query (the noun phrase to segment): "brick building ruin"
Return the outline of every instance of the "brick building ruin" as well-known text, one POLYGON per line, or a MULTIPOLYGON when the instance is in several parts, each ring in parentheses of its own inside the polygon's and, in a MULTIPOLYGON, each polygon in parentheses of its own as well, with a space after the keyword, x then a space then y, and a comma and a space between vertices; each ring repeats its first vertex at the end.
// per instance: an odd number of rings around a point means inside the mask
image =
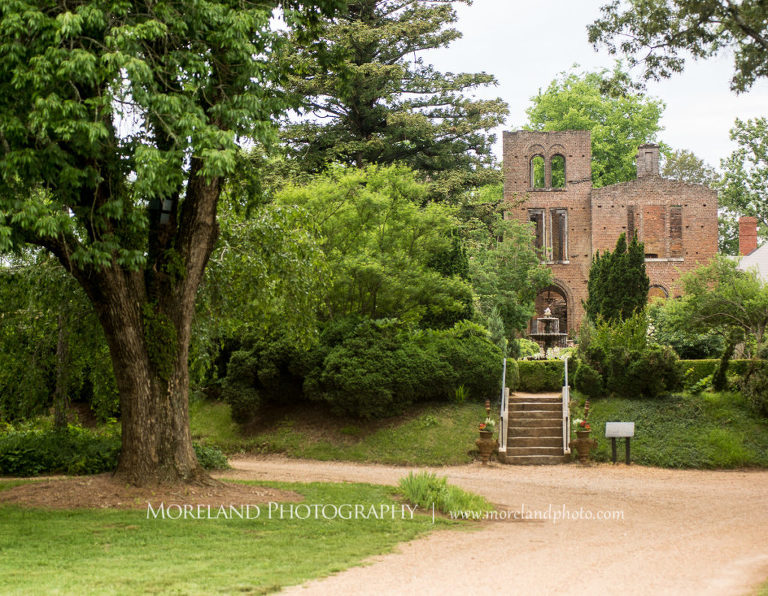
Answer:
POLYGON ((541 317, 548 307, 559 320, 560 330, 571 333, 577 330, 584 315, 583 303, 587 298, 587 283, 593 254, 597 251, 613 250, 620 233, 636 234, 645 247, 647 272, 651 286, 649 297, 680 295, 676 283, 682 274, 707 262, 716 255, 718 247, 717 193, 706 186, 665 179, 659 175, 659 146, 642 144, 637 153, 637 180, 593 189, 591 177, 590 131, 535 132, 518 131, 503 133, 504 200, 508 203, 507 215, 533 224, 536 243, 553 274, 553 285, 541 291, 536 301, 536 317, 541 317))

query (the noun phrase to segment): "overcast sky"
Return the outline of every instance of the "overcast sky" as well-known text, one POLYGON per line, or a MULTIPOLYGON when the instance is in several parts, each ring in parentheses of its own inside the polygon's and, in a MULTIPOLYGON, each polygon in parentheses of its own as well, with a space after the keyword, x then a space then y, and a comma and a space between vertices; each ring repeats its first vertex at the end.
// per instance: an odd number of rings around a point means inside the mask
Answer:
MULTIPOLYGON (((448 48, 424 53, 422 58, 442 71, 459 72, 485 72, 495 75, 500 85, 477 94, 483 97, 500 97, 509 104, 510 112, 506 125, 497 131, 496 156, 501 156, 501 130, 516 130, 526 122, 525 110, 530 104, 530 98, 562 72, 575 63, 588 70, 611 67, 616 59, 603 50, 596 52, 588 42, 586 28, 598 15, 602 0, 475 0, 472 6, 457 5, 459 20, 456 27, 464 34, 448 48)), ((690 150, 716 167, 734 149, 728 134, 736 117, 743 119, 768 115, 768 82, 759 83, 748 93, 737 96, 728 89, 733 61, 728 55, 704 61, 689 62, 684 73, 659 83, 649 83, 647 93, 666 102, 660 138, 674 148, 690 150)))

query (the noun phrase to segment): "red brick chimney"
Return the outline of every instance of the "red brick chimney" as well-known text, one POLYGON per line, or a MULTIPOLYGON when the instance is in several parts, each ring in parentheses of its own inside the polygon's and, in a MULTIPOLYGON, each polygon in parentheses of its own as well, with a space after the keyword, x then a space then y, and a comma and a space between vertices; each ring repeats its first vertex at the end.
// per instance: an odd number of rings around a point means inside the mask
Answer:
POLYGON ((739 219, 739 252, 742 256, 747 255, 757 249, 757 219, 754 217, 746 216, 739 219))
POLYGON ((649 176, 659 176, 659 153, 660 149, 657 144, 644 144, 639 147, 636 157, 637 173, 637 178, 641 178, 649 176))

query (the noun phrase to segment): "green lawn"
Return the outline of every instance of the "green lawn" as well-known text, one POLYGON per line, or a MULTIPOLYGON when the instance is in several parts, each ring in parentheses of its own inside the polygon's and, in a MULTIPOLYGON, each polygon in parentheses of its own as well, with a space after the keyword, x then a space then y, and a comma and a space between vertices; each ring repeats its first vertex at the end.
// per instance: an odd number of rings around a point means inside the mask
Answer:
MULTIPOLYGON (((266 512, 257 520, 171 520, 147 519, 147 511, 95 510, 54 511, 7 506, 0 508, 0 594, 64 593, 68 594, 267 593, 360 564, 365 558, 390 551, 399 542, 410 540, 435 528, 460 527, 459 523, 439 518, 434 525, 431 516, 418 515, 412 520, 311 520, 266 519, 266 512)), ((394 504, 393 488, 362 484, 303 484, 267 483, 271 486, 299 492, 308 504, 394 504)))
MULTIPOLYGON (((635 438, 631 441, 632 462, 638 464, 674 468, 711 468, 768 467, 768 420, 757 417, 739 393, 703 393, 697 396, 677 395, 656 399, 628 399, 610 398, 591 401, 592 407, 589 417, 593 431, 592 436, 600 442, 594 458, 599 461, 610 461, 611 455, 610 440, 604 438, 605 421, 636 421, 635 438)), ((619 456, 623 457, 624 449, 623 440, 619 440, 619 456)))
POLYGON ((477 437, 477 425, 485 419, 485 408, 479 403, 430 405, 413 409, 405 415, 391 421, 369 422, 341 419, 322 414, 316 407, 298 408, 272 417, 267 424, 246 436, 231 419, 228 405, 219 402, 199 401, 192 404, 190 410, 192 434, 195 439, 207 444, 215 445, 230 453, 239 451, 284 453, 290 456, 322 460, 338 460, 385 463, 400 465, 454 465, 472 462, 473 458, 469 452, 475 448, 474 441, 477 437))

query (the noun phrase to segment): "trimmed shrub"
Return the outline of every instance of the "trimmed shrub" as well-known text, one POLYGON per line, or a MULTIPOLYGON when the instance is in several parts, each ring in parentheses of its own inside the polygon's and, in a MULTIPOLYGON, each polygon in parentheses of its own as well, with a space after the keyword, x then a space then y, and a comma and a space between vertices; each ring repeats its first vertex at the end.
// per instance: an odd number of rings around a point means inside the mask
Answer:
POLYGON ((685 387, 687 388, 696 384, 703 378, 712 376, 719 361, 716 359, 703 359, 701 360, 680 360, 679 365, 684 378, 685 387))
POLYGON ((681 386, 682 378, 678 365, 678 356, 670 346, 652 346, 632 359, 627 366, 626 385, 614 388, 617 395, 625 395, 630 396, 635 393, 645 397, 655 398, 672 390, 677 389, 681 386))
POLYGON ((436 387, 440 387, 439 393, 420 395, 419 400, 445 400, 457 386, 464 385, 469 392, 470 398, 477 400, 494 399, 500 395, 503 360, 502 350, 490 340, 487 331, 482 327, 468 321, 458 323, 451 329, 439 331, 428 331, 415 335, 415 341, 430 355, 429 364, 442 373, 442 378, 427 371, 421 382, 428 384, 434 382, 436 387), (423 337, 427 342, 418 341, 423 337))
POLYGON ((311 399, 325 401, 337 412, 367 418, 393 416, 399 413, 408 405, 417 401, 450 401, 454 399, 456 388, 463 385, 471 399, 493 399, 500 391, 502 360, 501 350, 491 342, 485 329, 472 323, 462 322, 447 330, 410 331, 396 322, 363 320, 359 322, 352 332, 333 346, 321 345, 313 358, 316 364, 304 381, 305 395, 311 399))
POLYGON ((564 378, 564 364, 562 360, 535 360, 533 361, 518 361, 519 375, 520 379, 519 386, 520 391, 533 393, 542 392, 560 391, 562 387, 564 378))
MULTIPOLYGON (((599 321, 594 325, 583 325, 578 353, 581 361, 587 364, 601 377, 606 393, 630 397, 657 397, 680 387, 682 375, 677 356, 672 348, 649 343, 647 334, 648 322, 644 313, 637 313, 624 321, 609 324, 604 321, 599 321)), ((592 390, 596 391, 594 374, 589 373, 592 383, 592 390)), ((586 385, 586 379, 579 379, 586 385)))
POLYGON ((490 340, 486 328, 464 320, 445 330, 414 330, 395 319, 379 320, 350 316, 327 323, 316 346, 301 352, 281 337, 274 336, 255 341, 232 352, 220 394, 231 407, 233 419, 238 422, 247 422, 262 404, 287 399, 307 399, 326 402, 334 412, 368 418, 397 415, 409 404, 420 401, 453 401, 460 385, 471 399, 481 400, 498 398, 501 386, 502 350, 490 340))
MULTIPOLYGON (((686 388, 696 383, 705 377, 713 375, 719 363, 719 359, 703 359, 701 360, 680 360, 678 364, 681 373, 684 377, 686 388)), ((729 362, 728 371, 729 375, 737 375, 741 377, 747 372, 752 361, 748 359, 734 359, 729 362)))
POLYGON ((413 402, 417 390, 417 378, 426 379, 425 355, 404 344, 395 329, 377 326, 374 322, 364 322, 359 325, 354 335, 332 349, 324 359, 321 367, 309 374, 304 383, 305 392, 310 398, 325 401, 339 414, 347 413, 366 418, 391 416, 402 412, 403 408, 413 402))
POLYGON ((232 352, 227 367, 227 374, 222 383, 221 397, 231 406, 233 419, 238 422, 246 422, 253 417, 262 403, 277 402, 301 394, 303 379, 303 362, 295 345, 287 336, 274 334, 256 339, 247 339, 239 349, 232 352))
POLYGON ((519 365, 517 360, 507 359, 506 382, 506 386, 509 387, 512 392, 516 391, 520 385, 520 378, 519 365))
POLYGON ((589 397, 594 398, 603 396, 605 391, 603 379, 599 372, 598 372, 586 362, 579 360, 576 367, 573 377, 573 386, 579 391, 589 397))
POLYGON ((744 375, 741 385, 742 392, 757 412, 768 418, 768 361, 761 359, 757 359, 750 362, 749 368, 744 375))
POLYGON ((617 349, 610 350, 603 364, 606 391, 619 396, 634 397, 656 397, 680 387, 682 378, 678 365, 678 359, 676 353, 668 346, 651 346, 642 351, 617 349))

